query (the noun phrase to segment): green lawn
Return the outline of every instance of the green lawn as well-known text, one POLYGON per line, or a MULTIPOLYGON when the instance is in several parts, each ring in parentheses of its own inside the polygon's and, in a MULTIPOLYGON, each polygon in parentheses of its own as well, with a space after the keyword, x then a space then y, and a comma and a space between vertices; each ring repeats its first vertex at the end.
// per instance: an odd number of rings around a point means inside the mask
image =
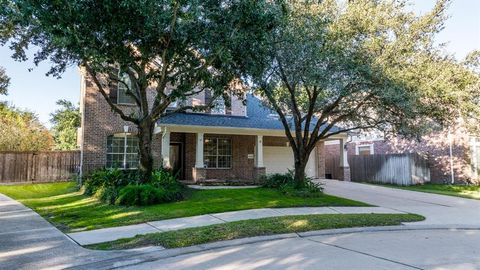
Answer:
POLYGON ((410 214, 323 214, 321 215, 309 215, 278 217, 239 221, 202 227, 185 229, 176 231, 140 235, 132 238, 121 239, 116 241, 87 246, 88 248, 105 250, 116 249, 126 249, 147 246, 157 245, 169 248, 183 247, 217 241, 235 239, 256 236, 298 232, 327 229, 354 227, 399 225, 403 222, 411 222, 425 220, 422 216, 410 214))
POLYGON ((7 186, 0 186, 0 192, 21 202, 37 212, 64 232, 95 229, 142 223, 142 222, 222 212, 257 208, 278 207, 325 206, 367 206, 364 203, 327 195, 314 198, 307 198, 286 196, 274 189, 261 188, 247 189, 190 190, 187 199, 178 202, 161 204, 145 207, 127 207, 104 204, 92 197, 84 196, 77 188, 75 183, 38 184, 7 186))
POLYGON ((426 183, 428 184, 409 186, 383 185, 384 186, 415 191, 431 193, 439 194, 444 195, 453 196, 480 200, 480 186, 471 186, 453 185, 449 185, 426 183))

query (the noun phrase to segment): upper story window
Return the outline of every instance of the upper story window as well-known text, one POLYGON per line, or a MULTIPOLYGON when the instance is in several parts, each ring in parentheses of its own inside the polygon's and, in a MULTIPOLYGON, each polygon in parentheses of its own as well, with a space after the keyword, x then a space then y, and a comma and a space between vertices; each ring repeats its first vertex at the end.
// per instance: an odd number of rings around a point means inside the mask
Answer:
POLYGON ((138 140, 137 136, 120 133, 107 137, 107 157, 106 168, 133 169, 137 169, 139 161, 138 154, 138 140))
POLYGON ((205 93, 205 97, 204 104, 212 104, 213 106, 212 108, 207 111, 208 112, 212 114, 231 114, 231 108, 226 106, 224 98, 221 96, 212 101, 214 97, 211 90, 205 90, 204 95, 205 93))
POLYGON ((225 138, 215 138, 205 138, 204 143, 204 160, 206 168, 218 168, 223 169, 232 167, 232 144, 231 139, 225 138))
POLYGON ((126 104, 130 105, 131 104, 135 104, 135 102, 134 98, 125 92, 129 89, 127 88, 131 88, 131 81, 129 76, 125 73, 124 73, 119 76, 124 83, 119 82, 118 85, 117 104, 126 104))
POLYGON ((356 148, 356 155, 373 155, 374 153, 374 145, 372 144, 370 145, 357 145, 356 148))
POLYGON ((226 114, 226 107, 224 99, 221 97, 219 98, 217 98, 214 102, 214 106, 211 110, 211 113, 214 114, 226 114))

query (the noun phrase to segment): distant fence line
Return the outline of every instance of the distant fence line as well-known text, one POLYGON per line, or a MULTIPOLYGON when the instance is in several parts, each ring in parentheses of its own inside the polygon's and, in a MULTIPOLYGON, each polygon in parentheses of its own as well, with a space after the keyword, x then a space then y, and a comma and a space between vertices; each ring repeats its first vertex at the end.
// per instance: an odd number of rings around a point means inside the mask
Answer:
POLYGON ((80 151, 52 151, 30 152, 8 152, 0 152, 0 184, 7 184, 41 182, 54 182, 70 180, 76 176, 79 170, 80 162, 80 151))
MULTIPOLYGON (((348 157, 348 161, 350 166, 351 180, 357 182, 366 182, 405 185, 411 185, 430 182, 430 170, 426 159, 415 153, 409 153, 405 154, 393 154, 371 155, 357 155, 348 157)), ((339 166, 340 162, 338 156, 328 156, 326 159, 326 176, 337 180, 340 175, 339 166)))

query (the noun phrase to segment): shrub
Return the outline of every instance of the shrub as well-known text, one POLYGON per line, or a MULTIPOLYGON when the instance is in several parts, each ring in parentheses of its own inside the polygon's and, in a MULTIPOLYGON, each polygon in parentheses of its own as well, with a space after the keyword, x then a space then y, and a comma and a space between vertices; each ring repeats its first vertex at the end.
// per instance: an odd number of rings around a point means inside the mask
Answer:
POLYGON ((150 181, 151 184, 158 187, 161 186, 180 185, 180 184, 174 175, 169 172, 169 171, 161 169, 162 170, 157 170, 152 173, 152 177, 150 181))
POLYGON ((316 183, 312 181, 313 180, 308 178, 306 179, 305 179, 303 187, 296 187, 294 183, 289 183, 282 185, 279 189, 283 194, 287 195, 305 197, 316 197, 322 194, 323 188, 322 188, 320 183, 316 183))
POLYGON ((140 206, 149 205, 157 203, 162 202, 165 195, 165 189, 157 188, 151 185, 144 184, 142 185, 128 185, 120 189, 118 196, 115 202, 116 204, 130 206, 140 206))
POLYGON ((119 188, 114 186, 103 186, 98 189, 97 190, 94 195, 100 200, 106 203, 110 204, 114 204, 118 196, 118 192, 119 188))
POLYGON ((102 170, 97 170, 93 172, 87 176, 84 182, 84 193, 87 195, 92 195, 97 193, 100 189, 104 189, 107 187, 117 187, 124 186, 128 184, 128 180, 125 176, 124 172, 120 170, 116 169, 100 169, 102 170))
POLYGON ((312 181, 312 179, 307 177, 304 181, 303 186, 298 187, 295 181, 294 176, 294 171, 290 170, 286 174, 281 174, 277 173, 264 176, 262 180, 264 187, 275 188, 282 192, 283 194, 292 196, 309 197, 313 197, 321 195, 323 189, 320 183, 316 183, 312 181))
POLYGON ((151 179, 145 183, 140 184, 140 175, 137 170, 128 171, 124 171, 116 169, 103 169, 95 171, 88 175, 84 183, 84 194, 89 195, 93 195, 105 203, 125 205, 146 205, 163 202, 169 202, 179 200, 183 198, 183 186, 170 172, 163 170, 154 171, 151 179))
POLYGON ((178 200, 179 196, 181 199, 181 190, 175 189, 171 187, 156 187, 150 184, 143 184, 141 185, 129 185, 122 188, 119 192, 118 197, 115 202, 115 203, 119 205, 132 206, 142 206, 165 202, 169 202, 173 201, 178 200))
POLYGON ((262 176, 261 180, 263 184, 261 184, 265 187, 272 188, 279 188, 284 185, 288 183, 294 183, 294 173, 292 170, 288 170, 288 172, 283 174, 279 173, 271 174, 262 176))

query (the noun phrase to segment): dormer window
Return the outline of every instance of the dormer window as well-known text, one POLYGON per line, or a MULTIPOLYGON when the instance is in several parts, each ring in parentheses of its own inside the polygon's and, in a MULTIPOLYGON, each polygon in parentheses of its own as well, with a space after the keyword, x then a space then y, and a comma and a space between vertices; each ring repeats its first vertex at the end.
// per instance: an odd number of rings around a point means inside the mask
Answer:
POLYGON ((211 113, 214 114, 226 114, 226 108, 224 99, 221 97, 219 98, 217 98, 214 102, 214 106, 211 110, 211 113))

